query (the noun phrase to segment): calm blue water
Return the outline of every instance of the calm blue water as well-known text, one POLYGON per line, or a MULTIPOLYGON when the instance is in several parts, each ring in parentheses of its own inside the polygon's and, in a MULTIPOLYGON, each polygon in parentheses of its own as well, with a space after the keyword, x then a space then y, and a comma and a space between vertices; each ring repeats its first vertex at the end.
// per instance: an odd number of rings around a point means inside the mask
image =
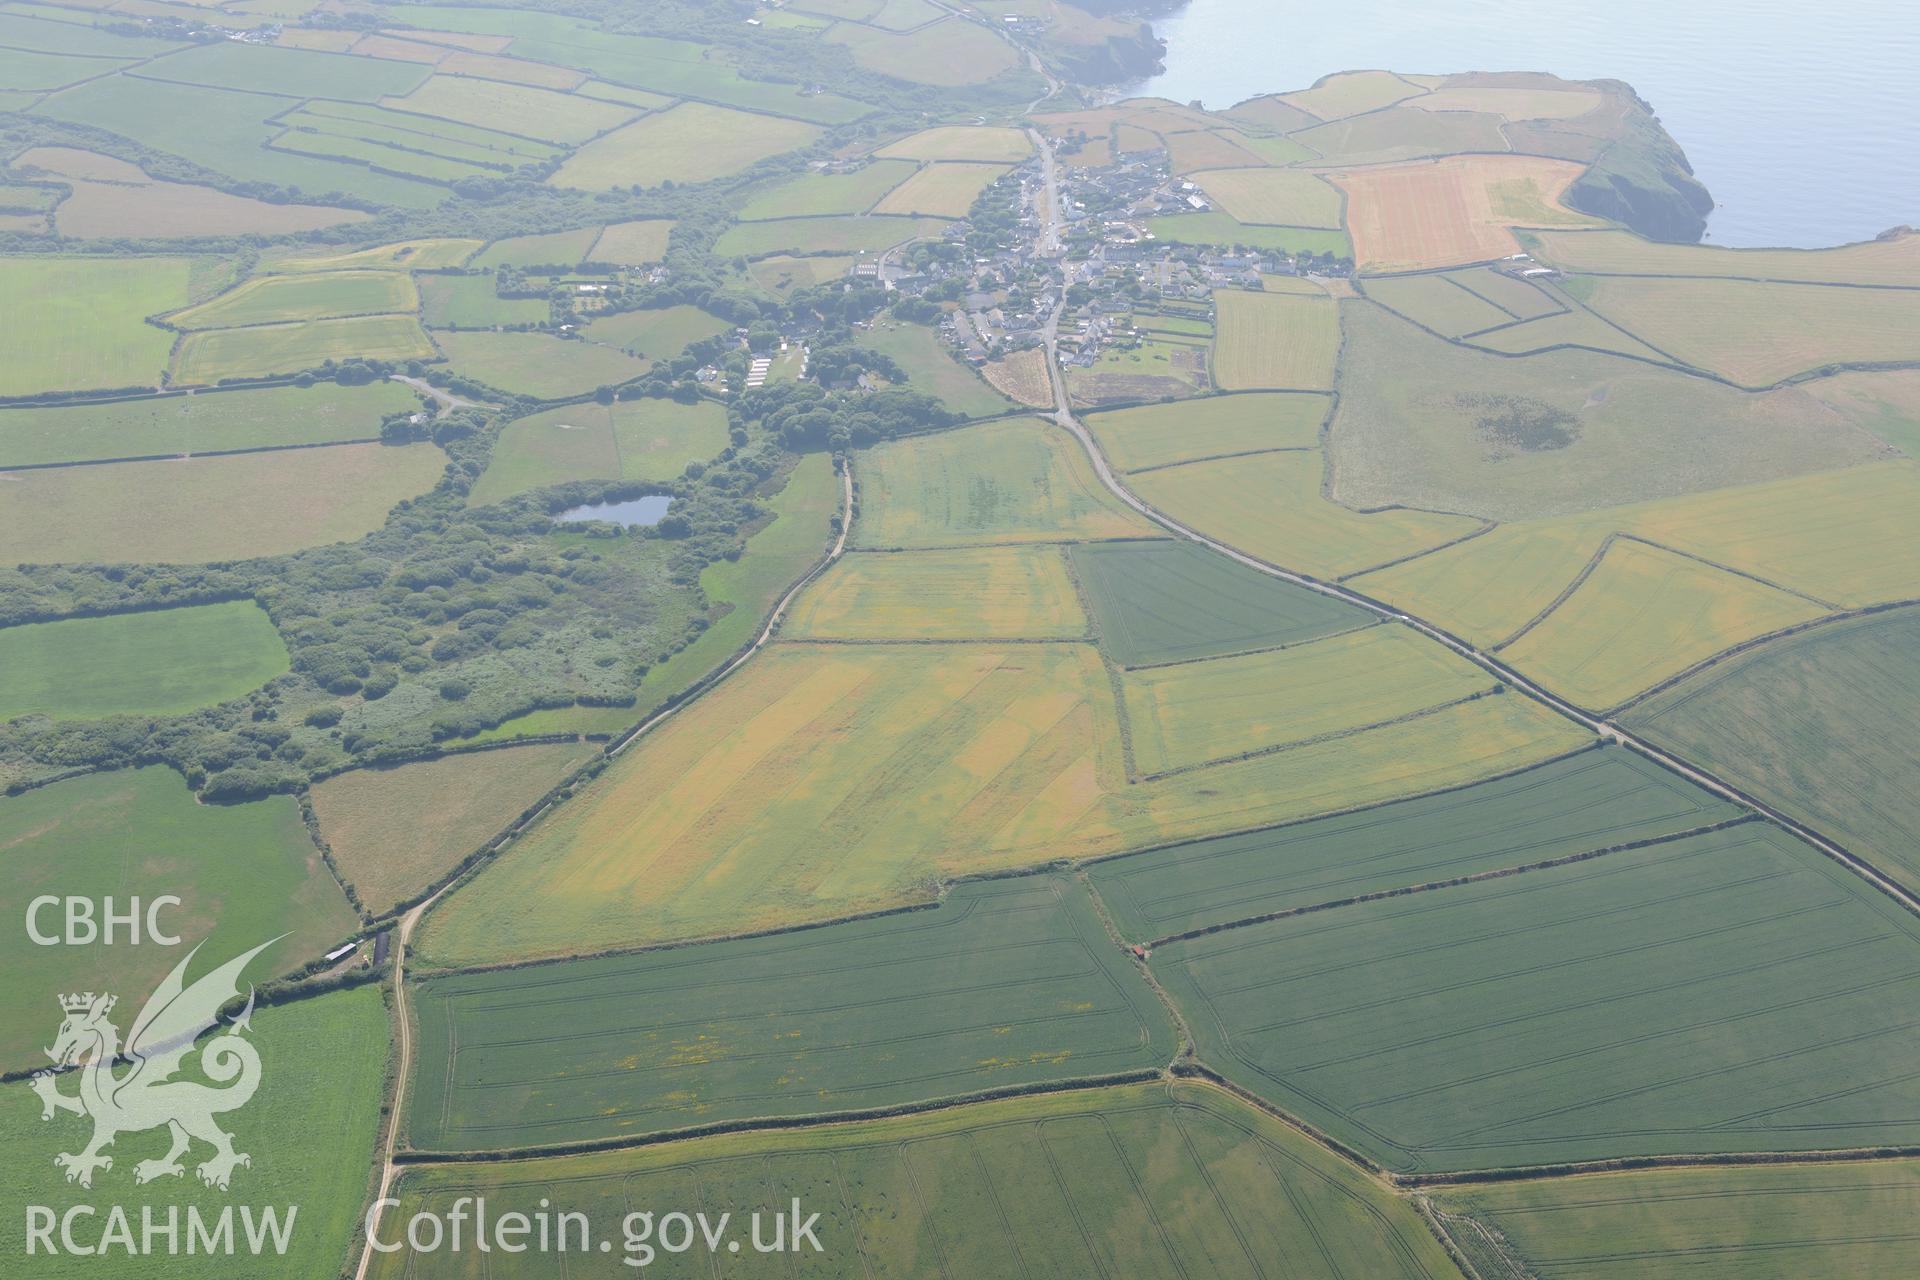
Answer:
POLYGON ((556 515, 553 519, 562 523, 578 523, 590 521, 606 521, 627 526, 653 526, 664 518, 672 501, 671 496, 652 495, 624 501, 592 504, 571 508, 556 515))
POLYGON ((1435 74, 1471 70, 1539 70, 1572 77, 1628 80, 1654 107, 1718 202, 1707 238, 1724 244, 1818 246, 1869 238, 1894 225, 1920 223, 1920 4, 1872 0, 1795 3, 1773 0, 1349 0, 1337 4, 1258 0, 1193 0, 1187 10, 1153 24, 1168 44, 1167 71, 1136 90, 1220 108, 1261 93, 1304 87, 1329 72, 1363 67, 1435 74))

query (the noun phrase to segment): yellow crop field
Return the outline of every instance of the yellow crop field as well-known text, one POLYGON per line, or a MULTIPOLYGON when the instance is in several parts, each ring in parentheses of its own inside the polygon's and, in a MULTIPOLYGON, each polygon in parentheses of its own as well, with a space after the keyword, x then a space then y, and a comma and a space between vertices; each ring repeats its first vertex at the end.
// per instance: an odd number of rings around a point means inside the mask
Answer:
POLYGON ((1215 292, 1216 320, 1213 368, 1216 384, 1225 391, 1268 388, 1324 390, 1332 387, 1339 346, 1339 319, 1332 299, 1307 295, 1219 290, 1215 292))
POLYGON ((1146 776, 1380 725, 1491 690, 1495 682, 1486 672, 1404 626, 1376 626, 1282 649, 1130 671, 1121 677, 1136 771, 1146 776))
POLYGON ((882 158, 902 158, 926 161, 957 161, 1017 163, 1032 154, 1031 142, 1023 132, 1014 128, 977 126, 940 126, 911 135, 878 150, 875 155, 882 158))
POLYGON ((296 273, 323 271, 393 270, 424 271, 461 266, 485 246, 485 240, 464 238, 431 238, 390 243, 361 250, 327 254, 310 254, 296 250, 280 254, 264 253, 259 269, 263 272, 296 273))
POLYGON ((1406 608, 1481 647, 1496 645, 1515 635, 1565 590, 1605 543, 1608 531, 1604 523, 1592 520, 1568 519, 1508 523, 1464 543, 1353 579, 1350 585, 1359 591, 1406 608))
POLYGON ((1398 272, 1490 261, 1515 253, 1521 247, 1511 228, 1598 225, 1596 220, 1567 209, 1560 200, 1569 185, 1585 170, 1579 163, 1529 156, 1505 155, 1464 155, 1354 170, 1333 176, 1348 196, 1347 219, 1359 267, 1368 272, 1398 272))
POLYGON ((1321 495, 1321 453, 1315 451, 1274 453, 1194 463, 1138 474, 1128 480, 1139 496, 1174 519, 1270 563, 1329 579, 1355 573, 1472 533, 1482 523, 1474 518, 1401 509, 1364 513, 1333 503, 1321 495))
POLYGON ((1662 243, 1645 240, 1629 232, 1611 229, 1590 231, 1542 231, 1530 234, 1537 256, 1574 273, 1701 277, 1706 276, 1782 281, 1920 286, 1920 234, 1914 233, 1830 249, 1754 249, 1662 243))
POLYGON ((975 200, 984 189, 1008 171, 1007 165, 966 162, 944 162, 927 166, 890 192, 872 209, 872 213, 958 218, 966 215, 975 200))
POLYGON ((762 159, 807 146, 822 135, 823 129, 803 122, 688 101, 649 115, 592 140, 564 163, 547 181, 554 186, 604 190, 633 185, 655 186, 664 181, 703 182, 732 174, 762 159))
POLYGON ((1423 88, 1387 71, 1357 71, 1326 76, 1309 89, 1277 96, 1278 100, 1323 120, 1330 120, 1378 109, 1423 93, 1423 88))
POLYGON ((1582 706, 1610 708, 1705 659, 1756 636, 1824 615, 1828 611, 1805 599, 1636 541, 1613 541, 1594 570, 1567 599, 1501 654, 1515 666, 1582 706))
POLYGON ((981 376, 998 391, 1026 407, 1040 408, 1052 407, 1054 398, 1050 368, 1044 348, 1034 347, 989 362, 980 369, 981 376))
POLYGON ((1017 546, 1001 548, 890 553, 856 553, 845 556, 794 603, 782 628, 787 638, 876 640, 883 639, 929 639, 1080 638, 1088 635, 1088 622, 1067 569, 1064 547, 1017 546))
POLYGON ((1596 277, 1577 281, 1594 311, 1674 356, 1745 386, 1762 387, 1832 364, 1920 363, 1920 290, 1840 287, 1730 280, 1596 277))
POLYGON ((438 354, 413 315, 379 315, 199 331, 185 336, 175 354, 173 381, 177 384, 212 384, 226 378, 245 378, 297 372, 321 365, 324 361, 363 357, 397 362, 435 358, 438 354))
POLYGON ((1284 225, 1338 229, 1342 226, 1341 198, 1338 190, 1316 175, 1295 169, 1238 168, 1195 172, 1190 177, 1217 204, 1241 223, 1284 225))
POLYGON ((860 489, 860 514, 853 530, 856 546, 906 548, 1091 539, 1155 534, 1156 526, 1118 502, 1099 482, 1079 443, 1063 430, 1032 418, 987 424, 882 444, 862 454, 855 467, 860 489))
POLYGON ((1208 397, 1174 404, 1145 406, 1088 415, 1084 420, 1114 468, 1124 473, 1202 459, 1282 449, 1312 449, 1318 446, 1320 430, 1332 403, 1329 397, 1315 393, 1277 392, 1208 397))

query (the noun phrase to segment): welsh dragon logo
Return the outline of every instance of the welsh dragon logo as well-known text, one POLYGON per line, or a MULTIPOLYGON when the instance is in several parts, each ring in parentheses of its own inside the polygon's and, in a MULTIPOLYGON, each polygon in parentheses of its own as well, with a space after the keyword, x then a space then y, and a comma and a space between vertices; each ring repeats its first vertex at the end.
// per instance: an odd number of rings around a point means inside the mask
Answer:
POLYGON ((196 1139, 215 1148, 211 1157, 197 1166, 198 1177, 209 1186, 227 1190, 235 1167, 251 1165, 251 1157, 234 1149, 231 1135, 220 1128, 215 1116, 242 1108, 258 1089, 261 1071, 257 1050, 244 1037, 254 1008, 251 987, 245 1009, 223 1034, 201 1045, 199 1037, 217 1025, 219 1008, 237 994, 241 970, 271 941, 253 949, 186 986, 183 976, 198 947, 177 965, 146 1000, 123 1046, 118 1029, 109 1019, 117 997, 89 992, 59 997, 65 1017, 53 1046, 44 1051, 60 1068, 77 1068, 79 1091, 71 1096, 58 1091, 59 1069, 36 1072, 30 1084, 42 1101, 42 1121, 52 1120, 59 1111, 92 1117, 95 1131, 83 1150, 54 1157, 69 1182, 91 1188, 95 1170, 112 1170, 113 1158, 101 1153, 121 1134, 167 1127, 172 1145, 164 1157, 139 1161, 134 1170, 136 1184, 184 1174, 183 1159, 196 1139), (197 1051, 200 1074, 213 1084, 173 1078, 197 1051))

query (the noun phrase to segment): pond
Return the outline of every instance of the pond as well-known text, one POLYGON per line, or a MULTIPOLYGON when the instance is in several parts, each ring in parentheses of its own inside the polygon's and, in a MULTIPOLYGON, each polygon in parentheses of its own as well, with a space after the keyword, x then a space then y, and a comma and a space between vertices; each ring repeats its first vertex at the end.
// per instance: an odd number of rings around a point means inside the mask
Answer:
POLYGON ((665 516, 673 499, 668 495, 650 495, 624 501, 589 504, 571 508, 556 515, 554 521, 562 523, 578 523, 590 521, 606 521, 630 527, 655 525, 665 516))

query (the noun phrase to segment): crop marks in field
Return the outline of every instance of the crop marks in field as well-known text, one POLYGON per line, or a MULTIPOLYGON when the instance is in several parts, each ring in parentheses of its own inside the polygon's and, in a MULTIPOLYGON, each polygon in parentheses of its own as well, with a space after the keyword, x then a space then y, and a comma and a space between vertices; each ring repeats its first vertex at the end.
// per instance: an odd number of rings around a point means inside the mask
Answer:
POLYGON ((1218 315, 1213 360, 1213 376, 1222 390, 1243 390, 1263 388, 1324 390, 1332 387, 1340 340, 1338 312, 1331 298, 1292 294, 1219 290, 1213 294, 1218 315))
POLYGON ((1489 261, 1514 253, 1520 249, 1511 227, 1589 225, 1595 220, 1568 210, 1560 201, 1566 189, 1584 170, 1581 164, 1530 156, 1473 155, 1355 170, 1333 176, 1348 196, 1347 219, 1360 269, 1372 272, 1405 271, 1489 261))
POLYGON ((400 272, 357 272, 343 271, 302 276, 277 275, 257 277, 210 301, 167 316, 167 324, 183 330, 202 330, 343 317, 415 312, 419 301, 411 276, 400 272))
POLYGON ((893 553, 860 553, 844 557, 795 602, 783 623, 783 634, 793 638, 869 640, 931 639, 1082 638, 1089 629, 1060 547, 1016 546, 1001 548, 893 553))

